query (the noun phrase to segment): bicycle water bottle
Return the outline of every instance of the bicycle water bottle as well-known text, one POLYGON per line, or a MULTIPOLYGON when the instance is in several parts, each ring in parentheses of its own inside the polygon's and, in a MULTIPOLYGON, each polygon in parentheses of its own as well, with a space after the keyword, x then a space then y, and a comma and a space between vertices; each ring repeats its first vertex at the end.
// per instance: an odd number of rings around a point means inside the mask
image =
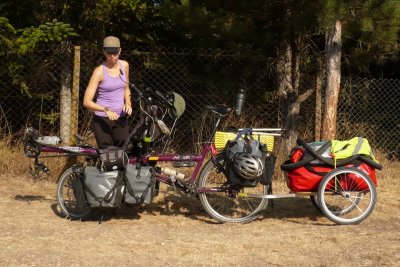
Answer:
POLYGON ((56 145, 61 143, 61 138, 57 136, 42 136, 38 138, 37 141, 38 142, 45 145, 56 145))
POLYGON ((236 98, 235 114, 239 116, 241 115, 241 111, 244 103, 245 97, 245 93, 244 89, 239 89, 239 91, 236 98))

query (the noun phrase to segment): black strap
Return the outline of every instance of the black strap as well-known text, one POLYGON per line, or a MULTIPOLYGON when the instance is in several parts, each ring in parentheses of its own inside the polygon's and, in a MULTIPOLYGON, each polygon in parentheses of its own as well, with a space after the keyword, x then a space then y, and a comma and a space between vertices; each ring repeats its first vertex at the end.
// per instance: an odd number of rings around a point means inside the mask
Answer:
POLYGON ((141 164, 137 163, 139 164, 136 164, 136 171, 137 169, 136 175, 136 179, 140 179, 141 175, 140 174, 141 168, 141 164))
POLYGON ((120 187, 123 183, 123 177, 120 171, 118 171, 118 174, 117 179, 115 184, 109 192, 104 196, 103 201, 106 203, 110 203, 114 196, 116 192, 116 189, 120 187))
MULTIPOLYGON (((312 165, 308 164, 303 166, 306 168, 304 169, 306 169, 310 172, 317 175, 322 176, 322 177, 326 175, 330 170, 326 172, 320 172, 315 170, 312 165)), ((332 166, 327 166, 330 167, 332 166)))

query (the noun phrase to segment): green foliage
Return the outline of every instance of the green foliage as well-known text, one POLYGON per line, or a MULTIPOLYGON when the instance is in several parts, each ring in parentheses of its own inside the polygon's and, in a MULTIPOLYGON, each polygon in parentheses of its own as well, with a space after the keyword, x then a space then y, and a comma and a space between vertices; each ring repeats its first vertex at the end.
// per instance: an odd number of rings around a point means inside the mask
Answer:
POLYGON ((107 0, 100 0, 96 2, 96 7, 93 14, 96 19, 97 28, 98 26, 103 31, 100 36, 114 35, 122 38, 128 41, 135 41, 141 43, 154 44, 158 38, 159 29, 163 19, 159 16, 157 6, 152 1, 140 0, 115 0, 111 1, 107 0))
POLYGON ((58 22, 55 18, 52 22, 48 22, 37 27, 32 26, 19 31, 20 35, 16 41, 19 49, 19 53, 24 54, 33 50, 40 44, 47 43, 58 43, 71 37, 77 35, 73 28, 68 24, 62 22, 58 22))
POLYGON ((60 115, 61 114, 53 111, 49 114, 39 113, 38 115, 40 119, 45 121, 47 123, 51 125, 54 125, 59 119, 60 115))
POLYGON ((332 26, 336 20, 342 20, 346 17, 346 13, 348 10, 348 4, 347 6, 345 5, 352 2, 350 1, 346 2, 342 0, 322 0, 322 11, 320 15, 320 24, 319 26, 324 30, 329 30, 332 26))
POLYGON ((175 32, 179 37, 175 40, 178 45, 194 46, 226 48, 239 50, 270 47, 274 40, 275 33, 269 30, 274 18, 271 16, 271 11, 265 1, 258 0, 233 2, 229 1, 194 1, 186 0, 178 2, 176 1, 165 1, 160 10, 161 14, 170 22, 175 32))
POLYGON ((354 1, 348 8, 348 15, 346 19, 344 49, 346 53, 347 61, 353 65, 353 69, 368 69, 369 65, 374 63, 380 65, 384 64, 387 60, 398 58, 399 49, 400 19, 400 1, 394 0, 368 0, 361 2, 354 1))
POLYGON ((10 79, 11 77, 11 82, 13 86, 18 86, 22 94, 26 95, 31 98, 32 96, 29 91, 29 87, 28 86, 24 80, 23 73, 25 67, 22 63, 18 62, 14 62, 12 61, 7 64, 7 69, 10 79))
POLYGON ((13 39, 12 39, 16 32, 12 25, 10 24, 9 23, 8 19, 4 17, 0 17, 0 56, 4 55, 6 51, 12 48, 13 46, 13 39))

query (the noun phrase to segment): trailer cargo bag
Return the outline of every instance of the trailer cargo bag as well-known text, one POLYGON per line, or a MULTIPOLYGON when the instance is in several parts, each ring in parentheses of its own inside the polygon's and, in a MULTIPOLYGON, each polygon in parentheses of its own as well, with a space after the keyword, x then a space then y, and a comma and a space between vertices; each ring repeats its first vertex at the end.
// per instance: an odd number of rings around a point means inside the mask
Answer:
MULTIPOLYGON (((377 185, 377 181, 375 169, 381 169, 382 167, 373 156, 366 155, 364 152, 369 150, 365 148, 370 145, 364 146, 363 154, 354 153, 354 149, 357 145, 346 145, 345 142, 365 142, 365 139, 352 139, 348 141, 341 141, 339 149, 332 147, 332 141, 306 143, 302 140, 298 140, 298 146, 294 148, 291 152, 288 160, 281 165, 281 169, 287 172, 287 185, 292 192, 314 192, 318 190, 319 184, 325 175, 331 171, 336 167, 344 166, 357 168, 365 172, 371 179, 374 184, 377 185), (342 156, 335 160, 334 155, 336 151, 338 155, 344 155, 346 149, 352 149, 347 158, 342 156)), ((357 185, 360 190, 366 189, 369 187, 366 185, 357 185)), ((340 143, 337 140, 334 144, 340 143)), ((372 155, 372 151, 367 153, 372 155)), ((352 179, 351 174, 348 179, 352 179)))

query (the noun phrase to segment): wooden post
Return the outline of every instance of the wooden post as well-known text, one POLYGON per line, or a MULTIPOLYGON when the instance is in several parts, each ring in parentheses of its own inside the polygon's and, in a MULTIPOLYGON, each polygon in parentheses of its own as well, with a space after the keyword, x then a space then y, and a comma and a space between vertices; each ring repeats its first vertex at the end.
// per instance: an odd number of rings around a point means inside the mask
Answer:
POLYGON ((72 93, 71 102, 71 109, 70 140, 70 144, 74 144, 76 143, 76 139, 75 134, 78 134, 78 126, 79 104, 79 90, 80 68, 80 46, 75 46, 74 49, 74 56, 73 77, 72 93))
POLYGON ((62 44, 65 51, 65 57, 60 59, 65 62, 59 66, 61 67, 60 74, 61 83, 60 94, 60 136, 62 140, 64 145, 70 145, 71 133, 70 134, 71 126, 71 94, 72 74, 72 70, 70 62, 71 54, 71 46, 66 42, 62 44))

